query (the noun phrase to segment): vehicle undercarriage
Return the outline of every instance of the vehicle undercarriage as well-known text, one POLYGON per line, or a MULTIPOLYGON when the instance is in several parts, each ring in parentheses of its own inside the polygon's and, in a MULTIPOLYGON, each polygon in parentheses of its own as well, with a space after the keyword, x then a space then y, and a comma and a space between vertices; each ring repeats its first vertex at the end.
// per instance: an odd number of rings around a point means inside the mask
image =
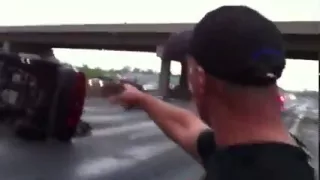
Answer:
POLYGON ((0 57, 0 119, 1 123, 10 128, 17 137, 30 140, 44 140, 48 138, 54 138, 64 142, 68 142, 75 135, 77 126, 79 123, 83 108, 86 89, 86 82, 85 75, 70 67, 65 66, 57 62, 44 60, 36 58, 26 58, 16 54, 10 54, 2 53, 0 57))

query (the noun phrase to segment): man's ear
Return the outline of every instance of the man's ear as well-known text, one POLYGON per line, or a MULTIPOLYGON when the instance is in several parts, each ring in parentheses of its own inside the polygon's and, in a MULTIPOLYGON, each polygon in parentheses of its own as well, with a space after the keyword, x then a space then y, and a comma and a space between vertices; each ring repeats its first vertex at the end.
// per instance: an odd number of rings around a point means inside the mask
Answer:
POLYGON ((187 79, 188 87, 189 91, 193 94, 194 93, 193 82, 192 83, 193 79, 194 71, 193 65, 191 61, 192 60, 187 60, 187 72, 186 70, 187 75, 187 79))
POLYGON ((188 79, 189 89, 193 95, 198 96, 202 94, 203 92, 205 80, 205 73, 202 67, 198 65, 198 64, 195 59, 191 56, 189 56, 187 57, 188 73, 188 79))
POLYGON ((205 73, 202 67, 198 65, 197 66, 197 79, 198 83, 197 87, 198 85, 199 94, 202 95, 203 95, 204 91, 206 78, 205 73))

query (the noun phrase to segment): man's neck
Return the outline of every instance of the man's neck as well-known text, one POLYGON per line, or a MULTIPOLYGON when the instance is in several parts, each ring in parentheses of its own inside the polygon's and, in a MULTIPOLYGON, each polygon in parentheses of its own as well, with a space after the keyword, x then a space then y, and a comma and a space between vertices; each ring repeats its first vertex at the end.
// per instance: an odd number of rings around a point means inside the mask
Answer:
POLYGON ((288 132, 283 123, 281 119, 280 115, 269 115, 271 114, 260 115, 234 116, 230 113, 224 117, 220 117, 217 122, 218 117, 212 117, 211 122, 212 127, 215 131, 216 143, 220 146, 227 146, 239 144, 250 144, 255 143, 274 142, 278 142, 290 144, 294 144, 291 137, 289 136, 288 132))

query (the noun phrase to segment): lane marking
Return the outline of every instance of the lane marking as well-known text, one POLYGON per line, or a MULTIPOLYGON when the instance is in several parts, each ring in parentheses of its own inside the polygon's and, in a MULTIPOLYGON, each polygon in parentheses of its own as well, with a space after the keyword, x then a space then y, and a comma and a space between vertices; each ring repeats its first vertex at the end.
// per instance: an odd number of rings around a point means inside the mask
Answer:
POLYGON ((134 159, 123 159, 117 158, 110 156, 108 156, 103 158, 98 158, 94 160, 89 161, 85 161, 77 167, 76 168, 76 174, 81 177, 79 178, 82 179, 88 179, 93 177, 102 176, 108 174, 117 170, 129 167, 135 164, 136 163, 134 159))
POLYGON ((125 113, 113 115, 109 115, 105 114, 101 115, 83 115, 82 118, 85 121, 89 123, 98 123, 109 122, 113 122, 126 121, 135 120, 138 118, 144 119, 148 119, 147 115, 146 114, 141 112, 136 112, 138 113, 125 113))
POLYGON ((129 132, 138 131, 138 130, 141 131, 144 129, 156 129, 158 128, 153 122, 149 121, 147 122, 141 122, 131 125, 122 126, 120 127, 97 129, 92 130, 92 132, 90 136, 84 137, 75 138, 74 140, 85 139, 97 137, 104 137, 117 135, 124 134, 129 132))
POLYGON ((161 143, 156 143, 143 146, 135 146, 125 150, 121 154, 129 156, 129 158, 117 158, 113 156, 109 156, 102 158, 97 158, 93 160, 87 161, 83 161, 75 170, 77 175, 81 178, 86 179, 94 177, 103 176, 121 169, 121 170, 133 167, 143 161, 149 159, 158 155, 163 154, 175 148, 177 146, 171 142, 159 142, 161 143))
POLYGON ((134 146, 127 149, 123 152, 123 154, 128 155, 137 160, 141 161, 149 159, 153 157, 164 153, 177 147, 177 145, 172 142, 168 141, 170 142, 166 142, 154 143, 141 146, 134 146))
POLYGON ((297 135, 298 134, 299 126, 303 117, 304 117, 301 113, 300 115, 299 113, 298 118, 295 119, 293 124, 292 125, 289 130, 289 132, 295 135, 297 135))
POLYGON ((120 107, 116 107, 100 106, 86 106, 82 109, 84 110, 84 114, 87 113, 105 113, 117 111, 121 111, 121 108, 120 107))
POLYGON ((290 132, 295 135, 298 135, 299 128, 301 121, 305 118, 307 110, 308 104, 303 104, 300 106, 296 106, 295 110, 296 111, 294 112, 298 114, 296 119, 295 119, 293 124, 292 125, 289 129, 289 133, 290 132))
POLYGON ((161 130, 157 128, 158 129, 153 129, 145 131, 134 133, 129 136, 129 140, 135 140, 141 138, 149 137, 157 135, 159 135, 163 134, 161 130))

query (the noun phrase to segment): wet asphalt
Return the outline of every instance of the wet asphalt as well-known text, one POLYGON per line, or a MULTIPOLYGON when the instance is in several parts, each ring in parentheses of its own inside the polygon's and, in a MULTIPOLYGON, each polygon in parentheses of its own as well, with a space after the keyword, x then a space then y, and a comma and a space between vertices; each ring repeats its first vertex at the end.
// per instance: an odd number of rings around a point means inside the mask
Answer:
MULTIPOLYGON (((107 180, 133 180, 137 179, 164 180, 185 180, 198 179, 203 173, 202 168, 184 152, 167 138, 163 134, 153 123, 144 112, 139 110, 125 111, 122 108, 110 105, 105 100, 97 98, 92 98, 87 100, 83 119, 91 124, 93 128, 91 136, 74 138, 72 144, 64 144, 53 141, 48 141, 44 143, 33 143, 25 142, 16 139, 4 132, 0 133, 0 177, 4 180, 107 180)), ((304 141, 314 158, 312 164, 318 171, 318 150, 319 142, 318 135, 319 131, 318 104, 318 99, 313 98, 297 97, 297 100, 291 100, 286 103, 287 110, 284 114, 284 121, 290 131, 295 134, 304 141)), ((185 104, 181 102, 173 102, 177 104, 184 106, 185 104)))

